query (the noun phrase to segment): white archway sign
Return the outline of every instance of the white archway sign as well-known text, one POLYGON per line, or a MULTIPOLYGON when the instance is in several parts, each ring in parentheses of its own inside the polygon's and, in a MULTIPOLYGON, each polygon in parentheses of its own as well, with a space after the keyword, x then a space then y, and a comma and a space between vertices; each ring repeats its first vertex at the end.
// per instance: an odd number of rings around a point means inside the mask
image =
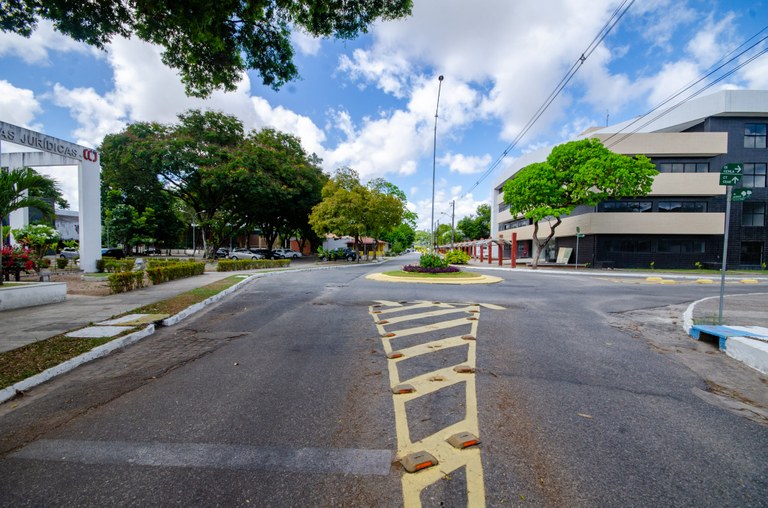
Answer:
MULTIPOLYGON (((96 150, 17 126, 0 121, 0 143, 4 141, 38 150, 30 152, 1 153, 0 166, 10 168, 54 166, 78 166, 78 185, 80 260, 80 268, 86 272, 96 272, 96 260, 101 259, 101 216, 100 193, 100 170, 99 155, 96 150)), ((19 227, 28 224, 28 210, 23 210, 11 215, 9 221, 12 227, 19 227)))

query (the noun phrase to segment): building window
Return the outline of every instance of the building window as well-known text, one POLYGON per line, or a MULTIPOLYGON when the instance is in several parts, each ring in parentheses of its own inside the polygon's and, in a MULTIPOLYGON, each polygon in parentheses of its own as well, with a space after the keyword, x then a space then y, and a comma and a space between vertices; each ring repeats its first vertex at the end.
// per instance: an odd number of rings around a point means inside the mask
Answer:
POLYGON ((658 242, 658 252, 663 253, 677 253, 681 254, 704 253, 705 251, 705 242, 702 240, 680 239, 660 239, 658 242))
POLYGON ((709 163, 692 163, 660 163, 656 164, 656 169, 662 173, 705 173, 709 172, 709 163))
POLYGON ((606 252, 620 253, 631 253, 650 252, 650 243, 648 240, 640 239, 606 239, 604 245, 606 252))
POLYGON ((766 207, 765 203, 745 202, 743 203, 742 224, 744 226, 765 226, 765 215, 766 207))
POLYGON ((658 211, 661 212, 684 213, 703 213, 707 211, 707 203, 702 201, 660 201, 658 204, 658 211))
POLYGON ((652 202, 648 201, 606 201, 598 204, 598 212, 637 212, 639 213, 652 211, 652 202))
POLYGON ((530 225, 530 220, 526 218, 522 218, 513 221, 500 224, 498 230, 501 231, 517 228, 524 227, 530 225))
POLYGON ((743 171, 741 180, 738 182, 738 186, 743 187, 766 187, 766 174, 767 163, 743 163, 743 171))
POLYGON ((502 212, 508 209, 510 205, 506 203, 502 203, 498 205, 498 211, 501 212, 502 212))
POLYGON ((766 136, 767 132, 766 128, 766 124, 747 123, 745 124, 744 139, 744 148, 766 148, 766 136))

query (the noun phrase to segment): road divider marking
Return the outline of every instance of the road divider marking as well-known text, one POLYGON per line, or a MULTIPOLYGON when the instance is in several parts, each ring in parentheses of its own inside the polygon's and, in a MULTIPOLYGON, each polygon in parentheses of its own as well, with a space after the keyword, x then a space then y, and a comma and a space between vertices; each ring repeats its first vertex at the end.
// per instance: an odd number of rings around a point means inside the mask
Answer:
POLYGON ((476 381, 476 353, 480 308, 499 310, 504 308, 493 304, 430 302, 425 301, 397 302, 378 300, 369 310, 381 339, 388 360, 389 380, 392 391, 398 447, 397 456, 407 473, 402 478, 403 498, 405 507, 420 507, 422 491, 441 480, 462 467, 465 471, 468 506, 485 506, 485 492, 481 457, 479 424, 477 410, 476 381), (459 384, 463 382, 463 404, 458 404, 464 411, 454 423, 417 441, 411 439, 407 410, 421 398, 459 384), (467 348, 467 357, 457 364, 445 366, 435 358, 434 370, 406 379, 401 379, 400 364, 418 356, 428 361, 430 354, 456 347, 467 348), (417 338, 424 335, 424 341, 406 348, 393 348, 401 337, 417 338), (431 319, 431 323, 394 330, 392 325, 403 324, 431 319), (465 314, 457 319, 453 317, 457 314, 465 314), (414 390, 401 390, 405 386, 414 390))

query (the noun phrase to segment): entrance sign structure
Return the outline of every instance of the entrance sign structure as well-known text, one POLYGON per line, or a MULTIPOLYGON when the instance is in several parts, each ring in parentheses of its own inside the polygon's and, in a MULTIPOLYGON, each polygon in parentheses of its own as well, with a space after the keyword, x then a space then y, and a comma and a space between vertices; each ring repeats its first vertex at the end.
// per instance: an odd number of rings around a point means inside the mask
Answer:
MULTIPOLYGON (((12 169, 26 167, 63 166, 78 166, 79 243, 80 267, 86 272, 96 272, 96 260, 101 259, 101 233, 100 172, 99 154, 96 150, 0 121, 0 143, 6 142, 38 150, 31 152, 2 153, 0 157, 0 167, 12 169)), ((13 228, 28 225, 28 210, 24 209, 11 214, 9 221, 13 228)))
POLYGON ((726 186, 726 209, 724 229, 723 248, 721 271, 721 280, 719 305, 718 324, 723 325, 724 296, 725 278, 727 263, 727 253, 729 233, 729 228, 733 186, 740 182, 743 171, 743 165, 740 163, 730 163, 725 165, 721 168, 720 175, 720 186, 726 186))

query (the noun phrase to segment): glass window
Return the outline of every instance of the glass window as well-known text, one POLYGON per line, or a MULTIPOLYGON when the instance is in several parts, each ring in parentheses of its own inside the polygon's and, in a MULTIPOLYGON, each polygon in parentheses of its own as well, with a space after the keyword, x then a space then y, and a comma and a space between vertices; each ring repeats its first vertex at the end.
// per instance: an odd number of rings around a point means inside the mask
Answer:
POLYGON ((707 211, 707 203, 702 201, 660 201, 658 205, 658 211, 661 212, 686 213, 702 213, 707 211))
POLYGON ((598 209, 599 212, 650 212, 652 209, 652 203, 649 201, 607 201, 599 204, 598 209))
POLYGON ((690 162, 688 163, 660 163, 656 164, 656 169, 661 173, 682 173, 680 172, 689 173, 705 173, 709 172, 709 163, 700 163, 690 162))
POLYGON ((648 240, 640 239, 606 239, 604 245, 606 252, 621 252, 625 253, 644 252, 650 252, 650 243, 648 240))
POLYGON ((745 124, 744 139, 744 148, 766 148, 766 132, 767 134, 766 124, 747 123, 745 124))
POLYGON ((660 239, 658 242, 658 252, 667 253, 675 253, 684 254, 701 253, 705 253, 705 243, 703 240, 685 239, 660 239))
POLYGON ((765 226, 765 211, 766 207, 765 203, 743 202, 742 226, 765 226))
POLYGON ((766 187, 766 173, 767 163, 744 163, 742 177, 738 184, 741 187, 766 187))

